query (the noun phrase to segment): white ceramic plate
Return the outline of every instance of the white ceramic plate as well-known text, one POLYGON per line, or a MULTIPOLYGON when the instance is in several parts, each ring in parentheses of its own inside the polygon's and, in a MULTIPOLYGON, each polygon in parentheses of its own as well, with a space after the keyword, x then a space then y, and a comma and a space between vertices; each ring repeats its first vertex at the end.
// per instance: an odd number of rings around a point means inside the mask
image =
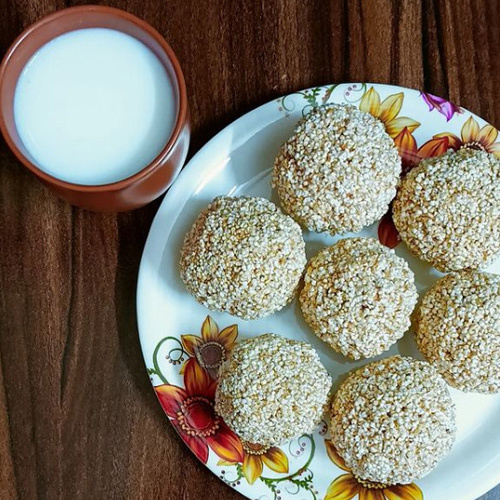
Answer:
MULTIPOLYGON (((155 390, 168 417, 186 443, 211 471, 248 498, 262 500, 373 499, 473 500, 500 482, 500 395, 467 394, 451 389, 458 415, 458 438, 451 452, 432 473, 413 485, 376 490, 363 488, 325 444, 326 422, 313 434, 270 450, 253 450, 235 436, 213 411, 214 386, 210 373, 202 367, 205 359, 195 357, 194 345, 203 346, 202 352, 216 358, 222 346, 229 350, 235 340, 270 332, 312 343, 336 383, 343 374, 367 362, 352 362, 335 353, 315 337, 304 322, 295 301, 279 313, 261 320, 244 321, 226 314, 209 311, 195 301, 185 289, 179 277, 178 263, 183 237, 199 212, 217 195, 259 195, 278 201, 270 186, 270 173, 274 157, 302 115, 312 107, 327 102, 348 102, 366 108, 385 121, 386 127, 402 150, 406 162, 410 167, 416 156, 437 154, 449 147, 457 148, 467 141, 477 141, 486 149, 499 154, 500 148, 486 133, 485 121, 444 100, 413 90, 391 86, 359 83, 326 86, 295 93, 264 105, 238 119, 215 137, 194 156, 165 197, 152 226, 144 252, 139 275, 137 304, 139 329, 144 358, 155 390), (447 135, 433 138, 438 133, 447 135)), ((425 291, 440 274, 410 254, 401 243, 395 251, 407 259, 415 274, 419 291, 425 291)), ((308 257, 339 238, 305 232, 308 257)), ((385 356, 393 354, 420 357, 411 334, 407 333, 385 356)), ((389 224, 380 231, 382 240, 395 242, 389 224)), ((376 223, 359 234, 378 236, 376 223)), ((489 270, 500 272, 500 261, 489 270)), ((189 475, 184 475, 178 480, 189 481, 189 475)))

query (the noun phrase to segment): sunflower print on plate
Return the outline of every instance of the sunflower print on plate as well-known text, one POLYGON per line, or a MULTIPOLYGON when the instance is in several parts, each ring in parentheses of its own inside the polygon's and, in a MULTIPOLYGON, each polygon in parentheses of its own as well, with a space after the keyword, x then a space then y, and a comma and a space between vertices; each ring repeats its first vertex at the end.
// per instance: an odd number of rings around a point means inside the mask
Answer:
MULTIPOLYGON (((243 441, 242 443, 244 454, 242 465, 242 472, 245 478, 250 485, 254 484, 257 479, 260 478, 263 472, 263 466, 265 465, 271 470, 277 473, 289 473, 289 465, 288 458, 284 452, 278 447, 266 447, 262 445, 249 443, 243 441)), ((235 463, 223 460, 218 461, 218 466, 227 465, 235 465, 235 463)))
POLYGON ((181 336, 182 347, 188 357, 180 372, 183 376, 184 388, 167 383, 154 388, 161 405, 181 437, 201 461, 207 464, 210 447, 220 459, 233 463, 244 461, 243 445, 237 435, 229 428, 215 411, 214 402, 217 383, 216 379, 218 368, 227 358, 233 347, 238 334, 237 325, 232 325, 220 331, 214 320, 208 315, 201 326, 201 336, 189 334, 181 336))
POLYGON ((187 334, 181 335, 182 350, 188 357, 180 371, 183 376, 184 388, 166 383, 155 388, 158 398, 164 410, 181 437, 203 463, 207 463, 210 448, 220 458, 218 465, 241 465, 242 474, 251 486, 262 476, 264 466, 277 473, 286 474, 290 469, 287 455, 278 447, 268 447, 243 441, 228 427, 214 409, 214 401, 219 367, 228 357, 234 347, 238 334, 237 325, 231 325, 221 330, 211 316, 207 316, 201 327, 201 335, 187 334))
POLYGON ((328 455, 332 462, 346 473, 336 478, 330 485, 323 500, 350 500, 358 496, 359 500, 423 500, 423 494, 419 487, 413 483, 404 485, 391 485, 389 486, 359 479, 349 470, 344 461, 338 454, 330 440, 325 439, 325 444, 328 455))
POLYGON ((207 464, 209 453, 209 448, 213 450, 219 458, 232 462, 239 462, 243 460, 243 447, 241 441, 236 435, 215 412, 214 403, 216 384, 205 370, 196 361, 186 364, 183 376, 184 380, 184 388, 169 384, 158 385, 154 388, 161 405, 179 434, 183 440, 203 463, 207 464))
POLYGON ((498 130, 488 123, 481 128, 478 123, 471 115, 463 125, 461 129, 461 138, 457 137, 455 134, 448 132, 437 134, 432 137, 438 139, 448 140, 449 147, 455 150, 462 148, 466 148, 480 150, 494 154, 498 158, 500 158, 500 142, 496 142, 498 135, 498 130))
POLYGON ((378 92, 372 87, 363 94, 359 106, 360 110, 369 113, 383 122, 387 132, 393 139, 405 128, 412 132, 421 125, 420 123, 408 117, 398 117, 403 104, 404 96, 403 92, 390 95, 382 101, 378 92))
POLYGON ((188 364, 197 362, 205 369, 213 380, 218 379, 218 371, 223 362, 227 359, 231 351, 234 347, 236 339, 238 335, 238 330, 236 325, 229 326, 220 331, 215 321, 208 315, 201 326, 201 336, 190 334, 185 334, 181 335, 182 347, 189 357, 179 373, 183 374, 188 364))

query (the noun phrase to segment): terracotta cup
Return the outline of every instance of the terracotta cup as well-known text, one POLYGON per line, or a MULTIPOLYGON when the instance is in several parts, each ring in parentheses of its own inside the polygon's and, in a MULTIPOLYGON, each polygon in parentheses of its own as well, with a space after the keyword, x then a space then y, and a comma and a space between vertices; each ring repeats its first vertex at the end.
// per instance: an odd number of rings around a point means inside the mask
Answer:
POLYGON ((141 207, 155 199, 167 190, 184 164, 188 149, 190 136, 190 120, 184 78, 178 61, 171 48, 157 31, 144 21, 122 10, 100 6, 79 6, 58 11, 42 19, 28 28, 18 37, 7 51, 0 68, 0 129, 8 145, 20 162, 62 198, 70 203, 87 209, 99 211, 122 211, 141 207), (39 48, 54 38, 69 31, 94 27, 114 29, 135 37, 153 51, 164 66, 172 82, 177 98, 177 115, 173 132, 162 150, 153 161, 137 173, 120 181, 103 185, 81 185, 63 181, 48 174, 38 168, 19 137, 15 124, 13 107, 14 95, 17 81, 25 65, 39 48))

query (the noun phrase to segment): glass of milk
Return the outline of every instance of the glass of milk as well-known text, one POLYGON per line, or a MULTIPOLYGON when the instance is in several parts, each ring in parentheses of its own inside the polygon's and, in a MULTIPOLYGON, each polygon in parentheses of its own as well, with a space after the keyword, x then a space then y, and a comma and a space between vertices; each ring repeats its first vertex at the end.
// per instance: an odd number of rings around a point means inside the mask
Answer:
POLYGON ((71 203, 92 210, 119 211, 143 206, 163 193, 171 184, 185 161, 190 137, 189 116, 184 79, 177 59, 167 42, 148 24, 124 11, 102 6, 83 6, 61 10, 41 20, 23 32, 8 50, 0 69, 0 128, 10 148, 22 163, 60 196, 71 203))

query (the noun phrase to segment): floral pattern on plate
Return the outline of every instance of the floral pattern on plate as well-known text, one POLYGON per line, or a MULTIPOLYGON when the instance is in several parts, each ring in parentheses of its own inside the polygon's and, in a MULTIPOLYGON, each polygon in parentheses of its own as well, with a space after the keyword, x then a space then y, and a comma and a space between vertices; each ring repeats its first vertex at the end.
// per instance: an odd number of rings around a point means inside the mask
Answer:
MULTIPOLYGON (((200 461, 207 465, 210 450, 218 457, 217 466, 221 468, 219 477, 229 485, 238 486, 244 479, 250 487, 259 480, 270 490, 276 500, 281 500, 281 487, 290 493, 290 486, 295 490, 294 495, 302 491, 308 493, 312 500, 321 498, 313 483, 314 473, 309 469, 317 448, 315 436, 306 434, 300 437, 297 442, 288 444, 288 452, 277 446, 268 447, 243 441, 233 432, 216 412, 214 407, 218 368, 228 357, 236 342, 238 334, 238 325, 232 325, 220 330, 214 319, 208 315, 202 323, 200 335, 182 334, 179 341, 176 337, 166 337, 159 342, 154 352, 153 367, 148 372, 161 378, 165 383, 154 387, 161 406, 180 436, 200 461), (169 384, 160 368, 159 350, 166 341, 171 343, 166 359, 170 364, 181 365, 179 372, 183 377, 184 387, 169 384), (298 467, 290 474, 290 462, 306 454, 306 463, 298 467), (265 468, 275 473, 277 477, 264 476, 265 468)), ((342 471, 349 472, 336 478, 329 487, 324 500, 349 500, 358 494, 366 500, 392 500, 398 498, 402 500, 423 500, 420 489, 414 485, 398 485, 389 487, 358 480, 348 469, 327 438, 321 441, 333 463, 342 471), (394 496, 398 491, 403 492, 407 491, 419 491, 421 496, 394 496), (376 497, 383 492, 387 497, 376 497)), ((318 434, 323 437, 327 431, 327 423, 323 422, 318 434)))
POLYGON ((329 457, 332 462, 346 473, 336 478, 330 485, 328 489, 324 500, 351 500, 357 496, 363 500, 423 500, 423 494, 420 488, 414 483, 402 485, 386 485, 362 480, 356 477, 346 465, 344 461, 337 452, 331 441, 325 439, 325 445, 329 457))

